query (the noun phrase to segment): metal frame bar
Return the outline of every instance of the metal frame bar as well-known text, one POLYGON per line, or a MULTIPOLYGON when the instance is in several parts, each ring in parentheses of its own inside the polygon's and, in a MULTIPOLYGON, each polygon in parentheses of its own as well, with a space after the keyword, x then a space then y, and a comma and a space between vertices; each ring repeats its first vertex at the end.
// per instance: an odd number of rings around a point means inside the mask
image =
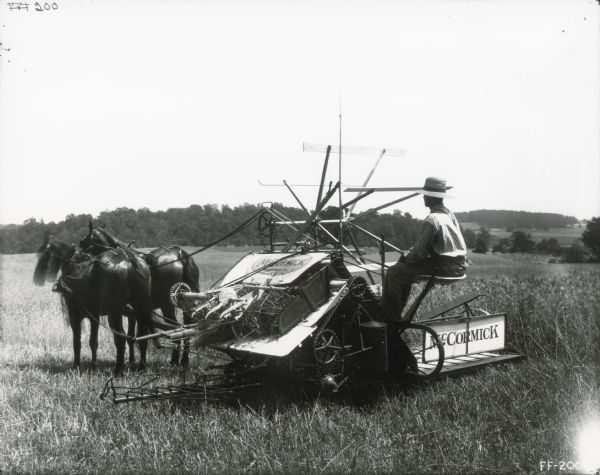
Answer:
POLYGON ((404 317, 401 315, 398 316, 403 322, 410 323, 413 319, 416 313, 422 302, 426 296, 433 288, 435 284, 435 277, 433 276, 428 279, 426 284, 422 291, 419 294, 406 313, 404 317))
MULTIPOLYGON (((357 229, 371 237, 381 243, 381 238, 368 231, 363 228, 352 222, 350 222, 349 225, 357 229)), ((388 241, 383 240, 383 243, 392 249, 403 254, 407 251, 403 250, 402 250, 388 242, 388 241)))
MULTIPOLYGON (((350 227, 346 226, 346 231, 358 255, 359 260, 364 264, 366 264, 366 262, 355 238, 352 232, 350 227)), ((371 283, 371 284, 375 284, 375 280, 374 280, 370 271, 367 271, 367 275, 371 283)))
POLYGON ((337 238, 319 223, 317 223, 318 227, 324 231, 328 236, 335 240, 336 243, 339 244, 346 253, 355 260, 357 264, 363 264, 359 259, 355 257, 349 249, 340 242, 338 238, 337 238))
MULTIPOLYGON (((297 224, 303 224, 306 222, 303 220, 292 220, 286 221, 283 220, 279 221, 275 221, 274 224, 279 225, 284 224, 288 225, 297 224)), ((324 220, 319 220, 319 223, 330 224, 335 224, 339 223, 339 219, 326 219, 324 220)), ((344 221, 345 223, 349 220, 345 219, 344 221)))
POLYGON ((353 206, 352 207, 348 212, 349 215, 351 213, 353 209, 355 204, 360 200, 367 197, 368 196, 374 192, 374 190, 370 190, 366 192, 357 196, 351 200, 342 205, 342 208, 347 208, 351 205, 353 206))
POLYGON ((362 216, 373 213, 397 203, 404 201, 419 195, 419 193, 414 193, 409 195, 408 195, 399 199, 389 202, 375 208, 372 208, 352 218, 352 219, 356 219, 362 216))
POLYGON ((283 180, 284 185, 285 185, 292 195, 296 200, 303 210, 310 216, 310 213, 307 208, 306 208, 298 197, 287 182, 286 180, 283 180))
MULTIPOLYGON (((374 172, 378 166, 381 160, 385 154, 386 152, 386 148, 382 149, 378 158, 368 174, 364 182, 363 181, 363 186, 366 186, 370 180, 374 172)), ((348 214, 351 214, 356 204, 356 200, 348 211, 348 214)), ((358 196, 364 196, 368 194, 373 193, 371 192, 367 192, 358 196)))
MULTIPOLYGON (((290 192, 304 211, 307 215, 310 219, 311 218, 311 214, 307 208, 305 207, 301 201, 288 184, 286 180, 282 180, 290 192)), ((313 235, 311 239, 313 239, 316 245, 318 245, 319 241, 318 233, 316 228, 317 227, 313 228, 313 235)))
POLYGON ((310 216, 303 226, 299 228, 294 237, 283 250, 283 252, 288 252, 290 248, 302 234, 304 234, 314 222, 315 219, 323 208, 335 193, 340 186, 340 182, 337 182, 335 186, 330 190, 329 190, 325 196, 310 216))
POLYGON ((273 221, 274 224, 284 224, 288 226, 294 230, 295 231, 297 231, 297 228, 292 225, 295 224, 302 224, 306 221, 293 221, 291 220, 280 211, 279 211, 275 209, 271 209, 270 211, 276 219, 281 220, 279 221, 273 221))

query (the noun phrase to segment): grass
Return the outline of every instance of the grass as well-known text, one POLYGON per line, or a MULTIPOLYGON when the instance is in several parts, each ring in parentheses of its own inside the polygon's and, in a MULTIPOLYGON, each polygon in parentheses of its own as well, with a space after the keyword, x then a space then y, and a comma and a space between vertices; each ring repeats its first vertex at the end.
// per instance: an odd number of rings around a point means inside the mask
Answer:
MULTIPOLYGON (((57 296, 30 283, 36 256, 30 255, 0 257, 0 471, 11 472, 298 472, 317 473, 354 472, 506 473, 538 471, 542 460, 578 460, 576 440, 584 422, 600 415, 600 368, 598 346, 600 339, 600 267, 592 265, 547 264, 526 256, 474 255, 467 281, 450 287, 436 288, 427 302, 430 306, 475 289, 493 296, 492 310, 508 311, 508 344, 529 357, 523 363, 494 367, 453 379, 445 379, 424 387, 386 393, 378 390, 360 404, 350 400, 304 396, 299 388, 278 398, 261 392, 236 404, 212 404, 166 401, 115 406, 97 397, 110 372, 115 354, 109 331, 100 329, 99 369, 88 368, 89 352, 84 335, 82 339, 83 373, 72 372, 71 331, 64 324, 57 296)), ((246 251, 219 249, 197 255, 203 286, 208 286, 219 277, 246 251)), ((150 347, 150 368, 177 377, 176 371, 167 366, 167 352, 150 347)), ((198 355, 192 361, 193 369, 203 365, 198 355)))

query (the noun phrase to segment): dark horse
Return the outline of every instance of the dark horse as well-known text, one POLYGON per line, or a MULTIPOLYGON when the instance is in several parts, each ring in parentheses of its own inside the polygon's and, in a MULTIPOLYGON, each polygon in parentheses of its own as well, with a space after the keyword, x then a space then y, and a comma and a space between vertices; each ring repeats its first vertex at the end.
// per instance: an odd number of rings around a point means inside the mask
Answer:
MULTIPOLYGON (((199 269, 191 256, 179 246, 174 245, 167 247, 161 246, 147 253, 140 253, 144 258, 150 269, 152 286, 151 292, 153 309, 161 309, 164 319, 171 323, 176 322, 176 309, 170 299, 170 290, 176 283, 185 282, 193 292, 199 292, 199 269)), ((129 249, 130 245, 113 236, 104 228, 94 227, 90 220, 89 227, 89 232, 80 242, 80 247, 86 252, 96 255, 108 249, 129 249)), ((184 339, 183 350, 180 361, 179 354, 179 348, 174 348, 171 357, 171 364, 187 365, 189 361, 189 342, 184 339)), ((183 311, 183 324, 191 323, 191 313, 183 311)))
MULTIPOLYGON (((54 281, 60 269, 62 275, 56 284, 55 289, 62 294, 73 334, 74 367, 78 368, 80 364, 81 336, 81 322, 85 317, 90 319, 90 338, 89 342, 92 354, 92 363, 96 364, 99 318, 107 314, 110 327, 113 332, 117 354, 114 372, 119 375, 124 369, 125 336, 123 331, 122 316, 129 305, 133 310, 133 317, 137 321, 140 335, 152 329, 150 295, 150 272, 146 262, 133 253, 125 250, 111 250, 93 256, 75 251, 74 247, 51 237, 38 249, 38 258, 33 278, 35 284, 41 286, 47 281, 54 281)), ((140 341, 140 367, 145 367, 147 340, 140 341)))

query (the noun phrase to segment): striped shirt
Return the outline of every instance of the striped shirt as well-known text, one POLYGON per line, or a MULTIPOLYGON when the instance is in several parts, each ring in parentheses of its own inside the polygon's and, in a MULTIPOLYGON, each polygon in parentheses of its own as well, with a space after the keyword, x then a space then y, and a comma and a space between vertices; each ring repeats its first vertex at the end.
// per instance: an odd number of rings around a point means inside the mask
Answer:
POLYGON ((466 246, 457 220, 453 213, 442 205, 436 205, 431 210, 431 214, 426 218, 424 222, 417 240, 406 256, 406 262, 411 262, 433 256, 447 256, 451 257, 462 256, 466 256, 466 246))

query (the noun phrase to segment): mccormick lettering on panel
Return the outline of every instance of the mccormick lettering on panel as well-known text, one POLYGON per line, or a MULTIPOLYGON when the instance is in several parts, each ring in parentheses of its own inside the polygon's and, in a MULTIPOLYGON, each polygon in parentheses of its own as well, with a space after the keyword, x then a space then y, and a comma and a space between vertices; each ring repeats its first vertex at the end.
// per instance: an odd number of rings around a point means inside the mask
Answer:
MULTIPOLYGON (((475 353, 504 349, 505 341, 505 315, 475 317, 469 320, 466 319, 452 322, 433 322, 427 324, 435 330, 444 345, 445 357, 450 358, 475 353)), ((424 342, 426 348, 425 353, 425 360, 432 358, 436 359, 435 351, 428 351, 427 348, 433 348, 434 346, 431 341, 424 342)))
POLYGON ((316 263, 328 257, 327 253, 287 254, 280 253, 276 254, 250 254, 246 256, 231 269, 223 280, 222 285, 226 284, 251 273, 251 275, 243 280, 244 283, 264 285, 283 285, 291 283, 296 279, 306 270, 316 263))

